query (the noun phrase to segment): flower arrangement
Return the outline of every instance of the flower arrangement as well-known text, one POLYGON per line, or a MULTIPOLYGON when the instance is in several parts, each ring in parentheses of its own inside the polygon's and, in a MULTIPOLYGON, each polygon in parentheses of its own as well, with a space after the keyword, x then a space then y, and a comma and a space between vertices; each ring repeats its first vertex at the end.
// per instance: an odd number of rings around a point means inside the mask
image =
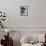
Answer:
POLYGON ((6 16, 4 12, 0 11, 0 27, 3 28, 4 27, 4 23, 6 19, 6 16))

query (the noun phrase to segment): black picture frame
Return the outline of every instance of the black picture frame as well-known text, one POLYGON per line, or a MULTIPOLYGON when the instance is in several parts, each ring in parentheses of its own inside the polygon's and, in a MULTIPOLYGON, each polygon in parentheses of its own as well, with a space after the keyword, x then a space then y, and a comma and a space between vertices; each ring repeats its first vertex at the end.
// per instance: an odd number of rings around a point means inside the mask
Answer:
POLYGON ((20 16, 28 16, 28 6, 20 6, 20 16))

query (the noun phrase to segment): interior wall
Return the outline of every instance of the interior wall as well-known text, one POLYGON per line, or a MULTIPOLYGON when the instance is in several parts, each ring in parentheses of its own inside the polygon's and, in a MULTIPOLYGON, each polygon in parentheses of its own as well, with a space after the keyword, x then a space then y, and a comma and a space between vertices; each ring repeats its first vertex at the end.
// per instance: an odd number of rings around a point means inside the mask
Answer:
POLYGON ((46 0, 0 0, 0 10, 4 11, 5 13, 6 11, 7 19, 8 20, 5 25, 7 27, 46 27, 46 0), (20 16, 20 6, 28 6, 28 16, 20 16))
POLYGON ((46 27, 46 23, 45 25, 46 21, 45 23, 46 14, 45 11, 46 13, 46 8, 45 4, 46 0, 32 0, 32 26, 37 26, 42 27, 46 27))

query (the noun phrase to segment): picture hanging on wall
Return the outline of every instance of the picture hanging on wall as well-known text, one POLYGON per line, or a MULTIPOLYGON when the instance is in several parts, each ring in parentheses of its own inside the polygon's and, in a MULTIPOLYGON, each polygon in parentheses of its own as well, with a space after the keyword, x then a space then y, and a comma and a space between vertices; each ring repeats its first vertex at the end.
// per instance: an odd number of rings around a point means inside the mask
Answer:
POLYGON ((28 16, 28 6, 20 6, 20 16, 28 16))

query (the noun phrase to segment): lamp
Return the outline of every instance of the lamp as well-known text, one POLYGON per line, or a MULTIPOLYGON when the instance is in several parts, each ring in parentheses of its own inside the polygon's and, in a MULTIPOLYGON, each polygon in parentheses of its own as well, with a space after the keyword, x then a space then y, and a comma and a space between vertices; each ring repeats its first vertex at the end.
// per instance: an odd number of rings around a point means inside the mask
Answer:
POLYGON ((9 29, 5 29, 5 32, 8 33, 9 31, 9 29))
POLYGON ((10 33, 9 29, 5 29, 5 31, 7 34, 8 37, 9 35, 9 31, 10 33))

